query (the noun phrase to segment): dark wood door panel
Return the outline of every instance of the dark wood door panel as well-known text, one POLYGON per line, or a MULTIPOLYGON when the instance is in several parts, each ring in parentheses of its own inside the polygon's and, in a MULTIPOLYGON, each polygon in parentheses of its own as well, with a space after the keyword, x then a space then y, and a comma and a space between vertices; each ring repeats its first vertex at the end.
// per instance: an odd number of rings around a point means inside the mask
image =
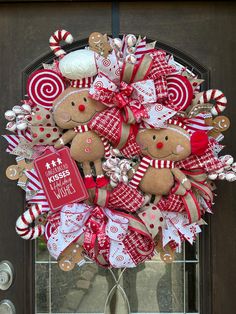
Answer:
MULTIPOLYGON (((103 33, 111 33, 111 3, 80 3, 69 2, 65 3, 22 3, 0 4, 0 34, 1 38, 0 61, 0 76, 1 88, 0 101, 1 105, 0 110, 0 125, 1 135, 5 132, 5 121, 3 117, 6 110, 14 105, 18 104, 21 99, 23 83, 22 80, 22 72, 24 68, 42 55, 50 51, 48 41, 51 34, 59 28, 64 28, 68 30, 72 33, 76 40, 88 37, 92 31, 97 30, 103 33)), ((9 299, 15 304, 17 314, 30 314, 34 313, 33 298, 34 300, 33 281, 33 271, 29 266, 28 261, 33 259, 33 253, 31 249, 31 243, 28 241, 23 241, 15 232, 15 223, 17 218, 23 210, 23 192, 17 187, 15 183, 6 179, 5 174, 5 170, 7 166, 14 163, 14 157, 9 157, 5 152, 5 146, 1 140, 1 167, 0 174, 1 192, 0 201, 1 207, 0 256, 0 260, 7 259, 13 263, 16 273, 15 283, 9 290, 4 292, 0 291, 0 300, 5 299, 9 299)))
MULTIPOLYGON (((236 5, 231 2, 199 2, 155 2, 135 3, 122 3, 120 6, 120 19, 121 33, 131 33, 142 34, 175 47, 183 51, 188 55, 191 55, 210 70, 210 87, 219 89, 223 91, 227 97, 228 101, 228 108, 224 113, 231 118, 232 124, 230 129, 226 134, 224 142, 228 146, 223 153, 229 153, 236 156, 235 133, 236 135, 235 79, 234 79, 236 68, 235 58, 236 52, 236 43, 234 30, 236 29, 236 5)), ((234 298, 233 294, 236 289, 235 261, 236 257, 235 243, 236 237, 235 233, 236 217, 235 209, 236 207, 236 199, 234 196, 236 183, 231 184, 224 182, 218 182, 217 196, 215 207, 215 212, 211 220, 211 234, 207 229, 207 235, 211 236, 211 252, 204 253, 212 256, 212 291, 213 295, 212 304, 212 314, 231 314, 234 307, 234 298)), ((204 288, 204 280, 203 283, 203 291, 207 294, 204 288)))
MULTIPOLYGON (((177 2, 120 2, 120 32, 142 34, 175 47, 192 56, 211 71, 211 86, 223 90, 228 98, 229 104, 226 114, 233 122, 236 118, 234 83, 236 44, 234 31, 236 27, 236 7, 233 3, 177 2)), ((0 114, 3 118, 4 111, 20 101, 22 90, 22 72, 25 67, 41 55, 49 51, 48 44, 49 35, 59 28, 67 29, 78 39, 86 38, 94 29, 103 33, 111 33, 112 18, 110 2, 83 2, 69 1, 63 2, 45 1, 21 3, 0 3, 0 30, 1 38, 0 61, 1 103, 0 114)), ((236 205, 236 198, 232 197, 236 185, 224 183, 218 185, 215 213, 211 220, 211 232, 207 231, 206 235, 212 238, 211 251, 205 253, 212 257, 213 296, 212 303, 212 314, 232 314, 234 307, 234 300, 233 293, 236 289, 236 279, 234 261, 236 257, 236 250, 234 250, 236 217, 235 211, 236 205)), ((23 195, 15 184, 5 179, 5 169, 9 164, 14 163, 14 158, 9 158, 4 151, 4 146, 1 140, 1 160, 0 181, 2 188, 0 200, 1 205, 0 260, 7 259, 13 263, 16 270, 16 279, 13 287, 8 292, 0 292, 0 299, 9 298, 15 303, 19 314, 33 314, 33 300, 31 270, 26 268, 26 261, 31 258, 30 243, 21 240, 15 233, 14 227, 16 219, 23 209, 23 195)), ((236 123, 232 124, 231 128, 226 135, 224 142, 227 146, 226 151, 236 156, 235 136, 236 132, 236 123)), ((5 122, 1 117, 0 122, 1 135, 5 132, 5 122)))

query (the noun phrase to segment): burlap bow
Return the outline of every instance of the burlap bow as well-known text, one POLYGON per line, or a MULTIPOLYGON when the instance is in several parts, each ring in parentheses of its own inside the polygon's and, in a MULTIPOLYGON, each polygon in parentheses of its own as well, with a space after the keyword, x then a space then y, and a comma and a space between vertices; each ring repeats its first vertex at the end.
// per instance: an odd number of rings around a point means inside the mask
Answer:
MULTIPOLYGON (((56 230, 52 233, 49 237, 47 244, 48 249, 51 254, 56 260, 64 250, 72 243, 77 240, 86 229, 84 225, 90 215, 92 211, 92 207, 85 204, 73 204, 71 205, 67 205, 62 208, 61 212, 54 216, 54 222, 51 218, 48 223, 51 226, 56 230)), ((46 225, 46 230, 48 227, 46 225)))
MULTIPOLYGON (((150 70, 152 62, 152 58, 148 55, 145 55, 135 66, 131 64, 125 63, 121 72, 117 66, 110 67, 108 71, 106 66, 103 66, 101 62, 100 65, 99 72, 90 90, 90 94, 92 98, 101 102, 110 107, 116 106, 124 112, 125 122, 132 123, 139 122, 144 118, 148 117, 147 111, 144 105, 155 103, 157 98, 154 83, 152 79, 145 79, 150 70), (119 81, 114 73, 118 71, 119 75, 119 81)), ((108 57, 113 59, 117 56, 113 54, 108 57)), ((116 64, 114 60, 110 63, 116 64)))
POLYGON ((45 228, 47 230, 52 230, 51 234, 47 234, 48 243, 47 244, 50 254, 57 259, 64 250, 75 241, 79 242, 85 249, 88 255, 103 267, 113 266, 114 267, 133 267, 138 263, 152 256, 154 248, 154 244, 144 224, 138 219, 126 214, 112 211, 106 208, 96 207, 89 206, 85 204, 72 204, 64 206, 60 212, 56 213, 53 217, 49 218, 45 228), (134 233, 139 244, 138 248, 131 246, 134 237, 134 233))
POLYGON ((32 138, 32 144, 35 145, 53 145, 58 138, 60 137, 61 133, 60 129, 56 126, 51 112, 42 107, 39 106, 35 108, 34 109, 30 118, 29 119, 29 127, 28 127, 31 132, 32 138))

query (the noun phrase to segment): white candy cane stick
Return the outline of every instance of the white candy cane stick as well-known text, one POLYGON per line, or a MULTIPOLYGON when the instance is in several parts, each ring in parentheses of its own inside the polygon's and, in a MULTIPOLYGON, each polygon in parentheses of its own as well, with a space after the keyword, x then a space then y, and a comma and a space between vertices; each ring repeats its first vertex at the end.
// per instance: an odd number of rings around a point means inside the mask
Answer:
POLYGON ((62 40, 69 44, 70 44, 74 41, 73 40, 72 34, 65 30, 58 30, 50 37, 49 41, 50 47, 51 49, 57 57, 59 57, 66 54, 66 52, 61 48, 60 43, 62 40))
POLYGON ((35 239, 44 234, 44 226, 39 224, 33 227, 30 226, 35 220, 37 218, 42 214, 42 207, 37 204, 34 204, 19 217, 16 222, 16 231, 23 239, 27 240, 31 240, 35 239))
POLYGON ((223 112, 227 104, 227 100, 223 93, 219 90, 215 89, 210 89, 210 90, 203 92, 198 102, 199 104, 203 104, 208 103, 212 100, 216 101, 214 106, 211 110, 211 112, 213 115, 217 115, 223 112))

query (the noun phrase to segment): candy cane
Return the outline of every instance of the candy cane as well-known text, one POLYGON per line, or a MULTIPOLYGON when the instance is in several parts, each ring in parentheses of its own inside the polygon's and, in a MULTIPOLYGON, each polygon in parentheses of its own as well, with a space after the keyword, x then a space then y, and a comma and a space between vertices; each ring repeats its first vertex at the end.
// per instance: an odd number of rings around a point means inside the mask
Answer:
POLYGON ((19 217, 16 222, 16 231, 23 239, 27 240, 31 240, 35 239, 44 234, 44 226, 39 224, 33 227, 29 227, 35 220, 37 218, 42 214, 42 208, 38 204, 34 204, 19 217))
POLYGON ((203 104, 208 103, 212 100, 216 101, 215 102, 215 104, 211 110, 211 113, 214 115, 218 115, 218 114, 223 112, 226 107, 227 103, 227 100, 223 93, 219 90, 215 89, 210 89, 210 90, 203 92, 198 102, 199 104, 203 104))
POLYGON ((62 49, 60 45, 60 41, 64 40, 66 43, 70 44, 74 41, 73 40, 72 34, 65 30, 58 30, 50 37, 49 41, 50 47, 51 49, 57 57, 59 57, 66 54, 66 52, 62 49))

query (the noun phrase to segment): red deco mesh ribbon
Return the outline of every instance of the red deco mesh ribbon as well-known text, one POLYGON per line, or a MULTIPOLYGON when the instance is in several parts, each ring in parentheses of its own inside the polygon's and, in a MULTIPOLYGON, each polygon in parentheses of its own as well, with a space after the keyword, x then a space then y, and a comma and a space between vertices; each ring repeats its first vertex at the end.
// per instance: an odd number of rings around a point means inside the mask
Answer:
POLYGON ((94 202, 99 205, 101 206, 105 206, 114 209, 119 209, 124 210, 128 212, 134 212, 138 210, 142 205, 144 201, 144 197, 142 195, 138 190, 133 188, 128 185, 121 182, 110 192, 101 189, 97 190, 96 195, 94 202))
POLYGON ((167 98, 168 97, 168 93, 166 75, 168 75, 174 72, 176 72, 176 69, 170 65, 168 63, 166 59, 166 52, 162 50, 157 50, 153 52, 152 51, 151 56, 153 60, 152 67, 147 77, 154 80, 154 82, 157 94, 158 100, 167 98))
POLYGON ((200 168, 195 170, 187 171, 183 170, 184 173, 188 178, 191 182, 191 190, 186 190, 184 194, 183 193, 179 194, 182 189, 180 183, 177 183, 176 187, 173 188, 171 193, 166 197, 162 197, 162 198, 158 203, 158 208, 163 211, 168 211, 181 212, 185 211, 188 214, 189 222, 192 223, 200 220, 202 213, 204 213, 205 209, 201 207, 197 199, 197 195, 202 196, 208 206, 211 207, 213 199, 213 195, 211 189, 206 180, 207 178, 206 174, 200 168))
MULTIPOLYGON (((87 254, 100 265, 103 267, 109 267, 110 265, 109 261, 110 249, 110 238, 106 234, 106 229, 108 218, 104 211, 104 208, 97 206, 92 211, 89 217, 86 221, 84 225, 86 228, 84 232, 80 237, 80 242, 83 246, 87 254)), ((114 214, 128 219, 129 223, 128 230, 123 240, 126 252, 128 253, 135 264, 142 262, 152 257, 155 245, 143 222, 140 219, 125 213, 115 211, 114 214)), ((51 236, 52 232, 56 232, 61 223, 60 218, 60 213, 59 212, 47 217, 47 226, 51 229, 46 232, 47 236, 47 240, 51 236)), ((71 241, 67 243, 70 245, 71 241)), ((81 215, 79 212, 77 215, 81 215)), ((76 217, 74 217, 75 221, 76 217)), ((73 231, 75 231, 72 227, 73 231)))
POLYGON ((185 210, 185 209, 181 196, 179 195, 174 194, 170 193, 167 197, 162 197, 160 201, 158 203, 158 208, 162 211, 181 212, 185 210))
POLYGON ((207 150, 206 150, 204 154, 200 156, 192 155, 191 155, 184 160, 182 161, 176 162, 176 167, 180 169, 190 170, 195 169, 202 169, 206 172, 213 172, 222 168, 224 166, 223 165, 219 159, 215 157, 211 147, 210 144, 207 150))
POLYGON ((144 199, 141 193, 137 190, 123 183, 120 183, 112 192, 109 199, 108 206, 112 208, 125 210, 129 212, 134 212, 136 211, 142 206, 144 199))
POLYGON ((104 266, 108 266, 109 262, 110 241, 108 236, 106 235, 105 230, 107 219, 103 211, 100 207, 95 207, 85 225, 87 227, 84 234, 84 241, 83 246, 88 253, 90 257, 96 260, 98 264, 104 266))
POLYGON ((150 235, 148 236, 139 232, 135 231, 128 230, 128 233, 123 242, 128 253, 129 254, 136 265, 143 262, 148 259, 152 258, 154 254, 154 243, 150 235))
POLYGON ((135 136, 137 132, 137 127, 134 125, 128 125, 123 123, 123 118, 120 111, 117 107, 112 107, 114 108, 109 108, 101 112, 96 114, 96 115, 87 125, 100 136, 105 138, 115 147, 119 148, 125 157, 129 158, 136 155, 140 154, 140 148, 136 141, 135 136))

